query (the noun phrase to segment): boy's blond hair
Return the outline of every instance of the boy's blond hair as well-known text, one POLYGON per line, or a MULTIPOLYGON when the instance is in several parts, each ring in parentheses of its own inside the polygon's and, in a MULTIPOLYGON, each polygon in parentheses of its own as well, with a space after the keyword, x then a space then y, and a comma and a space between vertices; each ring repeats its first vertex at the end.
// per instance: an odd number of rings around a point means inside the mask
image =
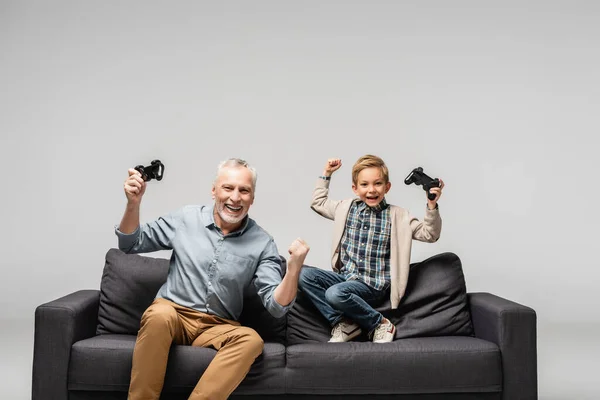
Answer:
POLYGON ((352 181, 356 186, 359 173, 364 169, 373 167, 380 168, 382 174, 386 184, 389 182, 389 172, 387 167, 383 160, 379 157, 371 154, 367 154, 359 158, 354 165, 352 169, 352 181))

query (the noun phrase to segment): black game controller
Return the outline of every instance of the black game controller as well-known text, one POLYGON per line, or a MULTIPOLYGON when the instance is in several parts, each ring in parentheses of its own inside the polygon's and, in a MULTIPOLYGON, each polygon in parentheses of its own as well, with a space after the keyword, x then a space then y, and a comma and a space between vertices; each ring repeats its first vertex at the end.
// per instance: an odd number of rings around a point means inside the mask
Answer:
POLYGON ((427 196, 429 200, 435 200, 436 195, 429 191, 431 188, 440 186, 440 182, 438 178, 433 179, 424 173, 422 167, 418 167, 413 169, 409 175, 405 179, 404 183, 407 185, 414 183, 417 185, 422 185, 424 190, 427 192, 427 196))
POLYGON ((151 179, 155 179, 158 181, 162 180, 164 171, 164 164, 159 160, 153 160, 149 166, 144 167, 143 165, 139 165, 134 168, 135 170, 139 171, 144 181, 150 181, 151 179))

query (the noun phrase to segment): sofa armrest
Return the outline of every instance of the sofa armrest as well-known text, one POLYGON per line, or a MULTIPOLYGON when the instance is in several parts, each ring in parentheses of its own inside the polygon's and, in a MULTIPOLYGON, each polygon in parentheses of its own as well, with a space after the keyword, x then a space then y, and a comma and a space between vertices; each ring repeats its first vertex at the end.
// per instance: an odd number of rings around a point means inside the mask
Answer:
POLYGON ((81 290, 37 307, 35 311, 35 326, 32 383, 32 400, 52 399, 57 400, 68 400, 67 384, 68 370, 72 344, 80 340, 95 336, 97 323, 100 292, 96 290, 81 290))
POLYGON ((536 314, 533 309, 488 293, 469 293, 468 296, 475 336, 494 343, 498 345, 501 351, 503 375, 503 400, 529 400, 538 398, 537 378, 536 314))

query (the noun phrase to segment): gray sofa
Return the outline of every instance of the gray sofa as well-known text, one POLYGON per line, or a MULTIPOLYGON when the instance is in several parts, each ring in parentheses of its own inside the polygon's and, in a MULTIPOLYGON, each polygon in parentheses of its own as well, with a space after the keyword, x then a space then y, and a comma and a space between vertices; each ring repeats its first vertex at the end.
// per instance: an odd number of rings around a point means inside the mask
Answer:
MULTIPOLYGON (((328 399, 413 399, 438 400, 479 399, 514 400, 537 399, 536 313, 532 309, 488 293, 467 293, 460 259, 452 253, 445 253, 412 265, 407 292, 399 309, 390 311, 388 302, 379 309, 397 325, 397 336, 393 343, 373 344, 363 337, 351 343, 328 344, 329 326, 300 292, 292 310, 283 318, 275 319, 266 312, 250 288, 240 322, 256 329, 265 341, 264 350, 232 397, 242 399, 328 399)), ((99 290, 82 290, 38 306, 35 312, 35 326, 32 400, 126 399, 130 376, 132 355, 141 315, 166 277, 167 260, 125 254, 112 248, 107 254, 99 290)), ((162 399, 186 399, 216 352, 211 349, 175 345, 171 349, 162 399)))

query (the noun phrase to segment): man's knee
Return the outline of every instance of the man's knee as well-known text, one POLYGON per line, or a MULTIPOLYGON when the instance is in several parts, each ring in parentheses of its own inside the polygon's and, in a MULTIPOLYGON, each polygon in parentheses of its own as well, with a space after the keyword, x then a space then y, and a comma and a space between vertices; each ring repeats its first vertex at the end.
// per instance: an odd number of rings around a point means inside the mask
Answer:
POLYGON ((255 357, 258 357, 262 353, 264 346, 264 341, 260 336, 254 329, 246 327, 240 327, 240 338, 243 343, 246 350, 255 357))

